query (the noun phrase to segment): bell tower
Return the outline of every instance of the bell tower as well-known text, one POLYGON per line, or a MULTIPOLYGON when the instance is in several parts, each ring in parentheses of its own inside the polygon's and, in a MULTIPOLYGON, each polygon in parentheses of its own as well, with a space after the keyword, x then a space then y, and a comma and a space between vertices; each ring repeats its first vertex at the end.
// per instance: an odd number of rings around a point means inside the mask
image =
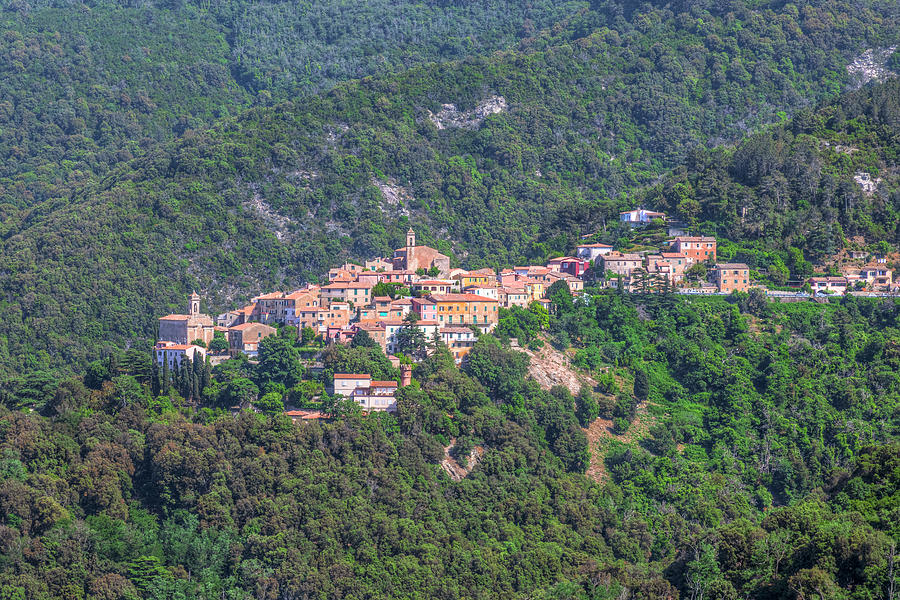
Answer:
POLYGON ((416 245, 416 238, 414 230, 410 227, 407 233, 406 238, 406 245, 407 249, 413 249, 416 245))
POLYGON ((200 298, 198 294, 194 291, 190 296, 189 309, 189 316, 198 316, 200 313, 200 298))

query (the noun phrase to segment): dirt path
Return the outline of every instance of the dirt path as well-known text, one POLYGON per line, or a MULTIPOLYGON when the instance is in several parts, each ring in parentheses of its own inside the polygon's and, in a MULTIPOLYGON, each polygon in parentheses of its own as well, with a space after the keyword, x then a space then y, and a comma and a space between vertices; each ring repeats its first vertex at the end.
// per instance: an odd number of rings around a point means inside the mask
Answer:
POLYGON ((644 438, 656 419, 648 410, 648 405, 645 401, 639 405, 636 411, 636 415, 625 434, 621 435, 615 433, 612 420, 599 417, 584 430, 588 439, 588 443, 591 454, 590 463, 585 475, 602 484, 608 475, 604 462, 605 457, 608 451, 609 442, 613 440, 628 444, 635 443, 644 438))

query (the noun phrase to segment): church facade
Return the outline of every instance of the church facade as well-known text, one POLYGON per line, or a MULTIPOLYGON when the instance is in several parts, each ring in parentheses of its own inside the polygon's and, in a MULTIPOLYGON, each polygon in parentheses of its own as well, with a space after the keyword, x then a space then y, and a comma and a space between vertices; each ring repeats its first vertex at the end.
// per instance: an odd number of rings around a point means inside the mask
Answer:
POLYGON ((442 254, 435 249, 427 246, 416 245, 416 236, 414 230, 410 227, 406 237, 406 246, 395 250, 393 256, 393 270, 408 271, 416 271, 420 269, 428 270, 434 267, 438 269, 438 277, 447 276, 450 271, 450 260, 448 256, 442 254))

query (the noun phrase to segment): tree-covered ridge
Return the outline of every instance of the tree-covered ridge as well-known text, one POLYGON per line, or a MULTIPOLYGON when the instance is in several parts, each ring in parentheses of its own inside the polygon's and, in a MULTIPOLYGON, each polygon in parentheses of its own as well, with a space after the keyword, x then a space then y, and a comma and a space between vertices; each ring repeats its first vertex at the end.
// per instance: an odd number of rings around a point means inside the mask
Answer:
POLYGON ((85 364, 98 342, 143 343, 154 335, 154 315, 171 311, 191 288, 217 290, 208 300, 218 307, 248 297, 253 289, 288 287, 315 277, 346 258, 386 254, 399 245, 411 218, 427 242, 469 266, 504 265, 542 259, 552 252, 568 252, 577 235, 615 220, 615 212, 632 204, 620 195, 658 176, 717 134, 737 135, 748 123, 750 107, 765 122, 757 98, 782 98, 770 108, 790 109, 806 95, 826 94, 843 80, 844 48, 883 44, 896 20, 896 6, 849 11, 838 1, 797 12, 788 6, 760 12, 739 4, 729 13, 702 13, 716 35, 697 32, 699 17, 651 7, 631 14, 637 25, 618 19, 627 36, 606 27, 578 40, 531 53, 509 53, 417 68, 398 75, 343 84, 327 93, 223 118, 213 128, 191 131, 175 143, 157 147, 65 197, 22 209, 6 206, 0 230, 0 285, 10 315, 0 323, 0 362, 7 368, 29 364, 85 364), (437 128, 432 120, 448 102, 467 112, 498 94, 506 100, 507 110, 487 117, 477 128, 437 128), (752 64, 759 77, 729 76, 723 65, 752 64), (777 76, 773 56, 793 57, 791 75, 777 76), (846 13, 849 20, 864 19, 858 28, 822 27, 846 13), (380 186, 407 191, 388 203, 380 186), (804 55, 822 58, 805 64, 804 55))
POLYGON ((516 47, 519 43, 588 8, 588 3, 580 0, 559 2, 544 0, 525 2, 517 0, 493 0, 485 2, 397 2, 385 0, 316 0, 309 2, 233 2, 234 8, 210 8, 233 29, 232 58, 240 82, 252 91, 265 91, 279 97, 325 89, 345 80, 400 71, 429 62, 454 60, 516 47))
POLYGON ((71 189, 173 137, 189 129, 200 127, 249 105, 251 98, 233 79, 228 62, 229 48, 224 34, 212 18, 194 13, 128 8, 72 6, 0 13, 0 116, 0 211, 5 203, 19 208, 68 193, 71 189))
MULTIPOLYGON (((215 390, 242 373, 217 369, 208 406, 199 412, 183 407, 177 391, 153 396, 139 352, 32 396, 36 382, 3 395, 0 411, 0 591, 6 597, 178 598, 263 597, 580 598, 788 598, 820 595, 841 600, 876 598, 887 593, 898 537, 898 353, 900 304, 849 298, 833 304, 768 305, 754 296, 688 299, 597 294, 574 303, 556 290, 547 335, 561 347, 569 340, 577 347, 576 361, 600 379, 611 373, 602 393, 541 388, 527 376, 527 357, 486 336, 478 342, 462 372, 442 349, 416 367, 413 384, 399 391, 399 412, 362 417, 351 411, 331 422, 292 424, 284 417, 245 412, 235 417, 216 411, 215 390), (578 421, 589 398, 607 418, 646 405, 657 424, 630 444, 614 443, 598 456, 608 474, 599 482, 583 477, 589 451, 578 421), (474 446, 485 448, 479 464, 460 482, 450 480, 439 465, 447 447, 461 461, 474 446), (7 408, 32 399, 37 412, 12 412, 7 408)), ((323 359, 332 368, 366 358, 369 348, 343 348, 323 359)), ((282 371, 258 367, 254 376, 261 389, 269 388, 282 371)))
MULTIPOLYGON (((89 177, 106 173, 110 166, 144 154, 152 143, 173 138, 250 105, 267 105, 329 87, 351 78, 401 71, 412 66, 508 51, 514 56, 486 62, 483 84, 495 89, 531 84, 557 100, 540 110, 556 113, 543 133, 555 136, 566 119, 575 119, 578 135, 565 141, 575 153, 566 166, 602 182, 602 190, 612 195, 683 159, 690 147, 735 139, 748 130, 838 91, 848 82, 845 65, 864 49, 896 43, 897 4, 870 0, 861 7, 843 0, 823 0, 802 6, 743 2, 670 5, 568 2, 422 3, 400 2, 235 2, 149 3, 139 8, 117 2, 8 4, 0 22, 0 71, 4 101, 0 106, 0 202, 19 207, 68 192, 89 177), (570 45, 569 55, 556 53, 549 64, 532 52, 570 45), (515 74, 518 67, 545 69, 542 82, 515 74), (512 67, 493 73, 503 61, 512 67)), ((479 100, 486 89, 471 90, 458 71, 432 91, 432 102, 479 100)), ((500 137, 498 152, 516 163, 520 153, 500 137)), ((522 165, 528 169, 535 160, 525 152, 522 165)), ((547 122, 548 113, 531 116, 547 122)))
POLYGON ((137 6, 129 2, 104 1, 80 3, 56 2, 8 3, 0 14, 0 153, 0 202, 22 207, 64 193, 93 175, 104 175, 112 165, 143 155, 150 145, 173 138, 254 104, 264 105, 331 87, 349 79, 385 73, 428 62, 450 60, 516 46, 517 41, 585 9, 584 2, 508 2, 455 4, 398 2, 250 2, 242 0, 231 2, 150 2, 137 6))
POLYGON ((801 111, 788 123, 747 138, 734 148, 696 154, 692 160, 658 185, 644 191, 643 200, 664 210, 674 210, 702 224, 702 228, 736 241, 752 242, 761 249, 784 249, 793 245, 820 259, 844 247, 848 238, 862 235, 868 245, 883 240, 895 244, 900 242, 900 79, 893 79, 882 85, 849 94, 815 109, 801 111))

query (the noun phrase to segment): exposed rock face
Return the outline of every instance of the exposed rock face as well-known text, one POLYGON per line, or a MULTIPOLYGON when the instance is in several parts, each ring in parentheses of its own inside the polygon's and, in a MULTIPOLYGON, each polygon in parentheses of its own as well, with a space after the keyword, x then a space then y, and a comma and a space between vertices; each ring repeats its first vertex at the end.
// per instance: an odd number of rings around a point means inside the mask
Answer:
POLYGON ((258 190, 254 186, 252 197, 249 201, 244 201, 244 207, 257 213, 268 223, 278 240, 284 240, 290 232, 293 220, 277 212, 263 199, 258 190))
POLYGON ((854 83, 853 87, 858 88, 866 84, 871 81, 881 81, 897 74, 889 70, 885 66, 886 62, 897 48, 897 46, 891 46, 891 47, 879 49, 868 49, 850 63, 846 68, 854 83))
POLYGON ((504 96, 495 95, 483 101, 471 111, 461 111, 453 104, 442 104, 442 109, 436 114, 428 111, 429 120, 440 130, 448 128, 460 128, 473 129, 478 127, 487 116, 507 111, 508 106, 504 96))
POLYGON ((451 452, 456 443, 455 437, 449 445, 444 448, 445 458, 440 462, 441 466, 453 481, 460 481, 470 473, 477 465, 484 453, 484 448, 480 446, 473 447, 468 456, 465 468, 461 465, 451 456, 451 452))
POLYGON ((877 191, 877 187, 881 180, 880 178, 872 178, 869 172, 857 171, 854 176, 854 180, 860 185, 864 193, 871 195, 877 191))

